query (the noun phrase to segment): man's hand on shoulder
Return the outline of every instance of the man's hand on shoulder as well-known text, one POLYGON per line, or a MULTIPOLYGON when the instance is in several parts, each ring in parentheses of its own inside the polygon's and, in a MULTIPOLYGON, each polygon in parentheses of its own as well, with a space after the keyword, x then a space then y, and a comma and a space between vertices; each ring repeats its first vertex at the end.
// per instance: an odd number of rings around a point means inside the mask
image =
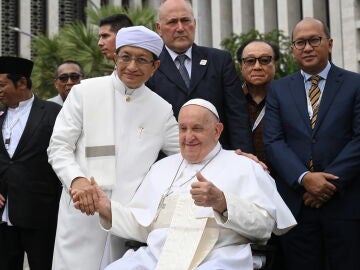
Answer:
POLYGON ((269 172, 269 170, 266 164, 258 159, 257 156, 253 155, 254 154, 244 152, 239 149, 235 150, 235 153, 239 155, 243 155, 244 156, 251 159, 257 163, 261 165, 261 166, 265 171, 269 172))

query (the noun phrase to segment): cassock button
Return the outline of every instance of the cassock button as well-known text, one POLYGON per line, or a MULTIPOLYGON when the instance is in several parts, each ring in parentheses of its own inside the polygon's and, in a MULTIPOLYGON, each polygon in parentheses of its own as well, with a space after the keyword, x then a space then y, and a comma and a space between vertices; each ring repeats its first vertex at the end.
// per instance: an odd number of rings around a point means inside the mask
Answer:
POLYGON ((130 102, 131 98, 129 95, 126 95, 126 99, 125 97, 126 102, 130 102))

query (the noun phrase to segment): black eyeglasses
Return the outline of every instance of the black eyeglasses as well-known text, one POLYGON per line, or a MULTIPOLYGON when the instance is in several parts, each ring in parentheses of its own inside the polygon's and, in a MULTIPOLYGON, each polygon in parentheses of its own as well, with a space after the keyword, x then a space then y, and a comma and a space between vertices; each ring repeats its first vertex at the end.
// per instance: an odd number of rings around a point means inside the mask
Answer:
POLYGON ((120 63, 129 64, 133 59, 137 65, 144 65, 151 64, 156 60, 149 60, 145 58, 141 57, 137 58, 138 57, 132 57, 128 55, 121 55, 117 58, 120 63))
POLYGON ((312 47, 316 47, 320 46, 321 42, 321 41, 323 38, 328 39, 330 38, 324 37, 319 36, 317 37, 313 37, 309 39, 301 39, 293 41, 292 44, 296 49, 301 50, 305 48, 307 43, 312 47))
POLYGON ((73 82, 79 81, 81 76, 82 76, 81 74, 77 73, 70 73, 68 74, 62 74, 57 77, 57 79, 58 79, 63 83, 64 83, 68 82, 69 78, 73 82))
POLYGON ((262 65, 266 65, 270 64, 272 60, 272 56, 261 56, 259 57, 252 57, 242 58, 243 64, 246 66, 254 66, 256 63, 256 61, 260 61, 258 62, 262 65))

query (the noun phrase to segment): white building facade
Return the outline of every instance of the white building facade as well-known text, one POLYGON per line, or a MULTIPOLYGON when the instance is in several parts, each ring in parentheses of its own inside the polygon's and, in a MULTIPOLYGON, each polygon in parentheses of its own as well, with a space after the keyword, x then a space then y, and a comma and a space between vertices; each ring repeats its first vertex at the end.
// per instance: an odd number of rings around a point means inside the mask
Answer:
MULTIPOLYGON (((289 37, 294 26, 302 17, 313 17, 321 19, 329 26, 334 42, 332 61, 339 66, 356 72, 360 72, 360 13, 359 0, 192 0, 195 17, 197 21, 196 44, 219 48, 222 40, 233 33, 238 34, 246 32, 252 29, 256 29, 263 34, 276 28, 281 30, 289 37)), ((40 33, 51 35, 58 32, 60 27, 71 20, 78 19, 85 21, 84 6, 89 5, 98 7, 105 4, 131 7, 141 7, 146 6, 156 9, 162 0, 19 0, 1 0, 0 11, 1 20, 0 31, 0 47, 1 55, 17 55, 31 59, 31 52, 30 45, 32 36, 40 33)))

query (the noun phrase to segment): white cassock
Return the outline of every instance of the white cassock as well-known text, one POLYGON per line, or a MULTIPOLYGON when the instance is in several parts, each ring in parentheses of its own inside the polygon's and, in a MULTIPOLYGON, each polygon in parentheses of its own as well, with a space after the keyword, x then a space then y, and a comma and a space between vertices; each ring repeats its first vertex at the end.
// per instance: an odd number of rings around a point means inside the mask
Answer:
POLYGON ((122 256, 119 243, 113 243, 108 250, 111 254, 104 254, 105 245, 108 234, 99 228, 97 215, 87 216, 74 208, 68 190, 73 179, 80 176, 89 178, 93 176, 99 185, 111 196, 112 200, 125 205, 129 203, 144 177, 157 158, 159 151, 163 150, 168 155, 179 152, 178 143, 178 127, 172 111, 172 106, 144 85, 137 89, 126 89, 115 73, 110 76, 88 79, 73 87, 63 106, 56 121, 48 150, 49 161, 63 184, 63 189, 60 204, 53 261, 53 269, 60 270, 78 269, 99 270, 101 261, 108 260, 112 261, 122 256))
POLYGON ((133 239, 147 243, 147 247, 142 247, 135 252, 127 252, 124 257, 108 266, 105 270, 126 269, 140 269, 144 270, 163 269, 171 270, 204 269, 237 269, 248 270, 253 269, 253 263, 250 243, 266 243, 272 232, 281 235, 297 224, 294 217, 278 193, 273 179, 255 162, 243 156, 238 155, 232 151, 222 150, 219 143, 200 164, 188 164, 179 154, 168 157, 154 164, 128 207, 123 206, 116 202, 111 201, 112 219, 112 226, 101 220, 102 227, 119 236, 133 239), (223 191, 227 202, 228 220, 209 207, 199 207, 194 204, 189 193, 191 183, 198 180, 193 176, 219 151, 218 155, 201 171, 202 175, 223 191), (176 215, 191 216, 181 224, 177 223, 176 215), (179 238, 172 243, 166 239, 175 236, 177 231, 181 231, 179 238), (201 220, 205 220, 205 228, 202 232, 198 229, 201 220), (170 195, 165 198, 165 206, 160 203, 164 193, 170 195), (172 186, 173 179, 179 167, 179 171, 172 186), (162 256, 166 249, 166 257, 162 256))

